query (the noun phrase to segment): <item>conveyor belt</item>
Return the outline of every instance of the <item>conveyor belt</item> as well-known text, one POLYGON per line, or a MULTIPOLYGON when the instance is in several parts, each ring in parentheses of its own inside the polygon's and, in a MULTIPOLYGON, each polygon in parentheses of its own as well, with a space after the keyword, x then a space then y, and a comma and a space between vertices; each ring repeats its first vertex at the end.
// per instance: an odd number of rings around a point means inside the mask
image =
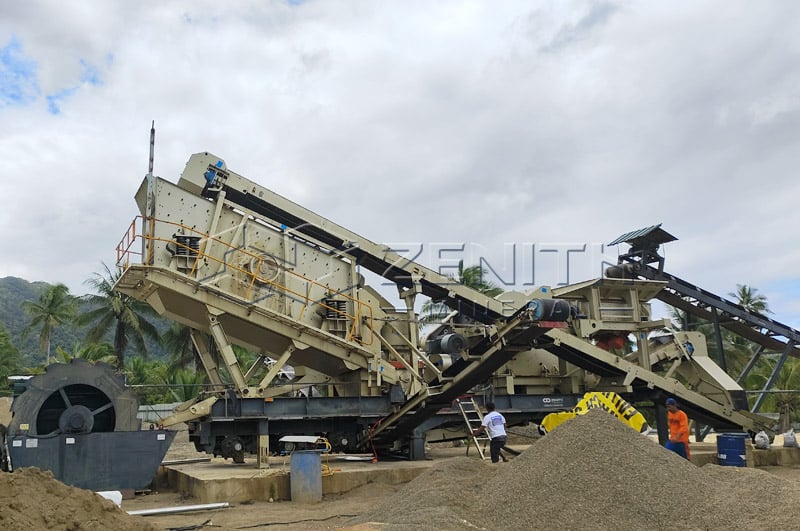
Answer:
POLYGON ((732 410, 717 403, 701 394, 685 388, 674 380, 652 372, 561 330, 552 330, 540 337, 537 347, 546 350, 570 363, 613 381, 617 379, 619 385, 631 385, 634 394, 652 399, 663 396, 676 396, 693 414, 693 418, 702 419, 706 424, 720 428, 735 427, 739 429, 750 424, 753 417, 747 414, 747 401, 744 391, 731 391, 732 410))
POLYGON ((469 358, 461 363, 460 370, 453 376, 445 376, 439 381, 430 382, 429 393, 412 398, 395 414, 386 418, 376 431, 373 440, 378 443, 382 443, 408 436, 417 428, 443 408, 449 407, 455 399, 475 386, 484 382, 497 370, 511 359, 519 350, 512 345, 519 341, 532 342, 550 329, 531 322, 524 314, 518 314, 496 334, 485 338, 467 352, 469 358))
MULTIPOLYGON (((414 278, 419 282, 423 294, 437 301, 443 301, 450 307, 480 322, 487 324, 508 316, 502 303, 397 254, 386 247, 370 241, 266 189, 260 190, 259 196, 226 184, 222 186, 227 200, 266 217, 339 253, 350 256, 362 267, 405 288, 412 288, 414 278)), ((206 188, 202 195, 214 199, 219 191, 206 188)))
POLYGON ((713 310, 719 311, 718 318, 721 326, 771 351, 782 352, 791 344, 790 356, 800 357, 800 331, 761 314, 750 312, 745 308, 672 275, 643 264, 638 264, 637 274, 643 278, 668 282, 666 288, 656 297, 665 303, 708 321, 714 322, 713 310))

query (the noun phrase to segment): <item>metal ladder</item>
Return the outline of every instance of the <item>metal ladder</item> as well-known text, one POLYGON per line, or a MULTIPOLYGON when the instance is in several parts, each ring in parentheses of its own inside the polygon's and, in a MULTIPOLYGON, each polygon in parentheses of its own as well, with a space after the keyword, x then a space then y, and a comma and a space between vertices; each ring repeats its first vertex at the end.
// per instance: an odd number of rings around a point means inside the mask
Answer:
MULTIPOLYGON (((485 432, 477 436, 473 435, 473 431, 482 425, 482 415, 479 407, 474 398, 475 397, 458 397, 455 401, 461 413, 466 425, 469 437, 477 450, 482 461, 486 459, 484 450, 490 439, 489 434, 485 432)), ((469 444, 467 450, 467 456, 469 453, 469 444)))

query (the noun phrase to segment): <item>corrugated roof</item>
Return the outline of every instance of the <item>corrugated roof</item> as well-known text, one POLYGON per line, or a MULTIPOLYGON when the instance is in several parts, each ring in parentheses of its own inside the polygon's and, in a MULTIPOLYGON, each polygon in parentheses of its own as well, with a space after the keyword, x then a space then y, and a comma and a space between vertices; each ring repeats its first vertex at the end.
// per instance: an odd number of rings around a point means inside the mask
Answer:
POLYGON ((645 241, 659 244, 677 240, 677 238, 660 228, 661 223, 624 234, 607 245, 616 245, 623 242, 633 244, 638 241, 645 241))

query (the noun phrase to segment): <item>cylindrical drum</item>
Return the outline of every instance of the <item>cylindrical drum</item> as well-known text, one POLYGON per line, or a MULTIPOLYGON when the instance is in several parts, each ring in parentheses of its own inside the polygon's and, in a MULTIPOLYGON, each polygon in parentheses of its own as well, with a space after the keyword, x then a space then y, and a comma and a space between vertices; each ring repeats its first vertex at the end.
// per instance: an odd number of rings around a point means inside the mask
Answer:
POLYGON ((746 467, 746 442, 750 435, 743 433, 725 433, 717 435, 717 454, 718 464, 722 466, 729 466, 746 467))
POLYGON ((555 321, 560 322, 567 321, 570 316, 570 305, 566 300, 556 299, 533 299, 528 303, 528 307, 532 312, 533 319, 537 321, 555 321))
POLYGON ((320 452, 313 450, 298 450, 291 454, 290 480, 291 492, 291 500, 295 502, 308 503, 314 503, 322 501, 322 482, 321 459, 320 452))
POLYGON ((452 333, 442 336, 440 339, 440 352, 447 354, 456 354, 467 348, 467 340, 460 334, 456 333, 452 333))
POLYGON ((443 371, 447 369, 453 365, 453 356, 446 354, 433 354, 429 356, 430 361, 441 371, 443 371))

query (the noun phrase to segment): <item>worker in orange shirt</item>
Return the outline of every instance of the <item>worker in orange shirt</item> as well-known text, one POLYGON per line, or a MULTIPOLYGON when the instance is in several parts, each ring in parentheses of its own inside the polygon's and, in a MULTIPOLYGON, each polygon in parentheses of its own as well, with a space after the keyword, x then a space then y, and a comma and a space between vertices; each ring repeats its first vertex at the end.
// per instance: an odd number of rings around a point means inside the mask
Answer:
POLYGON ((665 446, 666 448, 675 452, 688 460, 690 459, 689 438, 689 429, 688 418, 685 412, 679 409, 676 401, 672 398, 668 398, 666 402, 668 426, 669 430, 669 440, 665 446))

